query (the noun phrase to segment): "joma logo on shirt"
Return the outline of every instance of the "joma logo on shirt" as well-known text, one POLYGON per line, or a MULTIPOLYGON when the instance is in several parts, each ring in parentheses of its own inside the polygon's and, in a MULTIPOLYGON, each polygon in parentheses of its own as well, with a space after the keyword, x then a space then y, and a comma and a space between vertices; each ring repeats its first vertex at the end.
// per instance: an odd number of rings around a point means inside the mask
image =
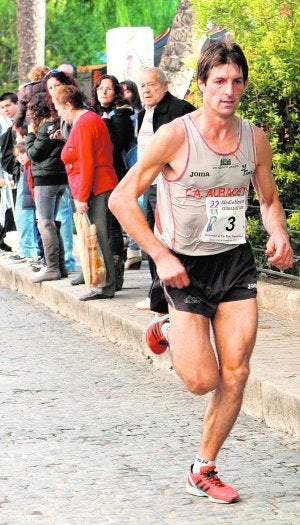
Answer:
POLYGON ((209 172, 203 172, 193 171, 190 173, 190 177, 208 177, 210 175, 209 172))

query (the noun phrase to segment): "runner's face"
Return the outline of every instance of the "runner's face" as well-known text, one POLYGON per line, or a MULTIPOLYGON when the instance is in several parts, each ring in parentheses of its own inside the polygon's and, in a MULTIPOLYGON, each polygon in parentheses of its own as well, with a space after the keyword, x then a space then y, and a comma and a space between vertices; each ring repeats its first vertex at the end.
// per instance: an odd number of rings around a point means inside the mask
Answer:
POLYGON ((242 71, 234 64, 230 63, 212 68, 207 79, 206 84, 198 80, 198 85, 203 94, 203 99, 204 107, 209 107, 214 112, 224 117, 231 116, 234 114, 239 103, 241 97, 246 87, 243 77, 242 71))

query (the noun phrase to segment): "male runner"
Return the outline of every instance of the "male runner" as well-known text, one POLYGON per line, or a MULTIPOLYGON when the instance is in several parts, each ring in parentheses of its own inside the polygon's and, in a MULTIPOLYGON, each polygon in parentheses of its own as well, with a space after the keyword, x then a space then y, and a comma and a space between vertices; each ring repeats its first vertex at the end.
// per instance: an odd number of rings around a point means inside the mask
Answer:
POLYGON ((169 347, 174 368, 191 392, 200 395, 213 391, 204 419, 203 432, 198 455, 190 471, 187 482, 187 492, 221 503, 232 503, 239 500, 238 492, 220 480, 215 469, 217 455, 234 424, 241 407, 244 389, 249 373, 249 361, 255 342, 257 327, 256 271, 251 250, 245 239, 245 216, 250 179, 257 191, 264 226, 269 234, 266 250, 269 262, 280 269, 291 267, 293 254, 289 243, 284 215, 271 171, 271 148, 263 131, 235 115, 239 101, 247 85, 248 69, 246 58, 238 45, 227 42, 219 42, 212 45, 200 55, 197 70, 198 86, 203 95, 203 104, 200 109, 161 127, 156 133, 139 161, 115 189, 110 199, 110 207, 125 229, 154 260, 157 270, 157 278, 151 294, 151 309, 168 315, 157 317, 147 330, 146 338, 149 346, 157 354, 169 347), (138 196, 144 193, 159 172, 163 172, 158 183, 158 202, 155 235, 150 231, 137 203, 138 196), (217 360, 208 334, 211 323, 218 357, 217 360))

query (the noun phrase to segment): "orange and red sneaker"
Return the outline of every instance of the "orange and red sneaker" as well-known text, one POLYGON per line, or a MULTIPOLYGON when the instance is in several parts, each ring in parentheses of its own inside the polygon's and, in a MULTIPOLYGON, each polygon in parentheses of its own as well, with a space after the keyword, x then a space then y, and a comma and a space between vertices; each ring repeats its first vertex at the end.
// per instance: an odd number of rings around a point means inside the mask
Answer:
POLYGON ((154 318, 155 319, 151 322, 146 331, 146 343, 153 353, 157 354, 161 354, 167 349, 169 344, 167 340, 162 333, 161 328, 164 323, 169 321, 169 315, 168 314, 164 315, 160 315, 154 318))
POLYGON ((192 470, 193 468, 193 464, 187 480, 186 489, 190 494, 198 496, 206 496, 213 502, 226 504, 238 502, 240 498, 239 493, 233 488, 221 481, 217 474, 214 466, 205 466, 201 467, 200 472, 194 474, 192 470))

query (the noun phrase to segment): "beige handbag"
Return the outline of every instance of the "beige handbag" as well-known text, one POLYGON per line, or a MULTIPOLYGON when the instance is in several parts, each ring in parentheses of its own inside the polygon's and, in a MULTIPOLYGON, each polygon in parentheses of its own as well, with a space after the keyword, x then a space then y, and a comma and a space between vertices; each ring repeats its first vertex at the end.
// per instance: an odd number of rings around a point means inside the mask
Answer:
POLYGON ((77 233, 79 257, 86 286, 90 288, 105 286, 106 280, 106 270, 103 255, 97 239, 96 225, 90 223, 87 213, 78 213, 77 211, 74 215, 74 221, 77 233))

